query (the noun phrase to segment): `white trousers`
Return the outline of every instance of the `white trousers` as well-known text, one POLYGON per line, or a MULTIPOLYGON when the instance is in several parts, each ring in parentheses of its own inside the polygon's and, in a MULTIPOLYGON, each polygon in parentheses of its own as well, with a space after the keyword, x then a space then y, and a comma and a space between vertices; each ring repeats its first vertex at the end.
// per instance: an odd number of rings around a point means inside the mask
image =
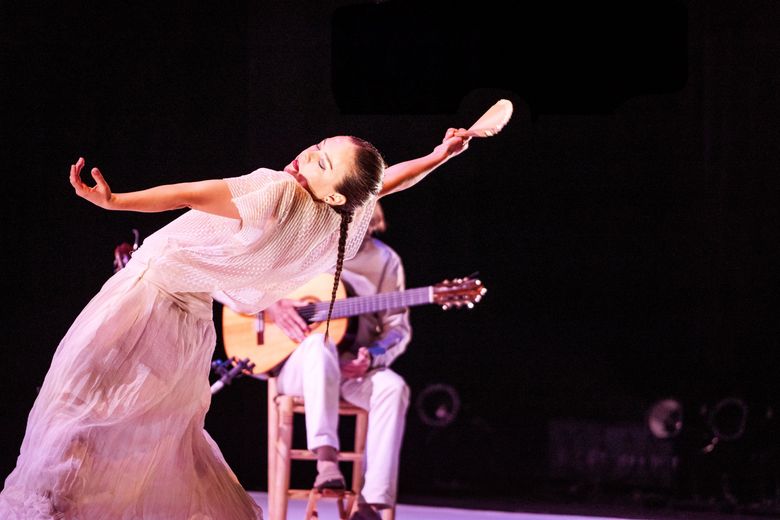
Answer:
POLYGON ((308 448, 312 450, 325 445, 339 449, 338 432, 338 405, 340 396, 351 403, 369 411, 365 464, 365 481, 359 501, 371 504, 393 505, 396 501, 399 458, 409 400, 409 389, 402 377, 389 369, 372 370, 363 378, 341 380, 338 355, 335 347, 330 341, 326 346, 323 334, 312 334, 303 341, 287 360, 277 379, 277 389, 281 394, 303 396, 306 404, 305 420, 308 448))

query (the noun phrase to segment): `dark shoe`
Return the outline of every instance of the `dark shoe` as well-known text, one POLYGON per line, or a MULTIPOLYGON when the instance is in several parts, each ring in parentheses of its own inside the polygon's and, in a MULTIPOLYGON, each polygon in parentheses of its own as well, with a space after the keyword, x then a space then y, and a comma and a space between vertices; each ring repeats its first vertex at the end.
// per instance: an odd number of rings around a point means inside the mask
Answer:
POLYGON ((349 520, 382 520, 381 514, 369 506, 365 506, 359 505, 359 509, 352 514, 349 518, 349 520))

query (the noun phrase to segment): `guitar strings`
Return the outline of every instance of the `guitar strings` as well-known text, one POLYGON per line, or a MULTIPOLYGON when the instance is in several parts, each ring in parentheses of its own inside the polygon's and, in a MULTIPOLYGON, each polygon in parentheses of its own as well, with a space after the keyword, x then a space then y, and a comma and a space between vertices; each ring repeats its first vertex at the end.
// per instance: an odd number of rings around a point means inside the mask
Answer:
MULTIPOLYGON (((335 301, 332 317, 336 318, 404 307, 431 303, 430 288, 424 287, 415 289, 364 296, 357 296, 335 301)), ((297 308, 299 315, 310 323, 314 322, 325 321, 330 302, 317 302, 297 308)))

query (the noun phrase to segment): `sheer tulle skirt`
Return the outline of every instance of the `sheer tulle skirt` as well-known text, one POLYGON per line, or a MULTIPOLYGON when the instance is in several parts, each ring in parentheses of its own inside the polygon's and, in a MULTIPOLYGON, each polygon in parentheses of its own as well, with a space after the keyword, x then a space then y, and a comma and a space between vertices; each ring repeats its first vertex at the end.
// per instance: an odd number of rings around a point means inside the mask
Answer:
POLYGON ((210 297, 200 294, 168 294, 154 281, 152 271, 136 272, 127 268, 112 277, 78 317, 59 346, 30 415, 16 467, 7 479, 0 500, 0 518, 7 519, 49 519, 96 520, 103 519, 196 520, 261 519, 261 510, 245 492, 202 425, 211 400, 208 377, 215 338, 210 297))

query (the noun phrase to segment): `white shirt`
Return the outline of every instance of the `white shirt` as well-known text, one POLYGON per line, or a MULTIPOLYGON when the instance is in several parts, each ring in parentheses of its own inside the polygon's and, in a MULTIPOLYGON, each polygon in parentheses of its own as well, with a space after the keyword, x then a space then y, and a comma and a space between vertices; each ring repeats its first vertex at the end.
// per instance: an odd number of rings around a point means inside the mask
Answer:
MULTIPOLYGON (((367 237, 354 257, 344 263, 342 278, 351 295, 364 296, 387 292, 401 291, 405 290, 405 272, 399 255, 386 244, 374 237, 367 237)), ((372 367, 388 367, 406 348, 412 336, 408 307, 360 315, 354 343, 350 350, 356 354, 358 347, 367 346, 372 354, 372 367)))

